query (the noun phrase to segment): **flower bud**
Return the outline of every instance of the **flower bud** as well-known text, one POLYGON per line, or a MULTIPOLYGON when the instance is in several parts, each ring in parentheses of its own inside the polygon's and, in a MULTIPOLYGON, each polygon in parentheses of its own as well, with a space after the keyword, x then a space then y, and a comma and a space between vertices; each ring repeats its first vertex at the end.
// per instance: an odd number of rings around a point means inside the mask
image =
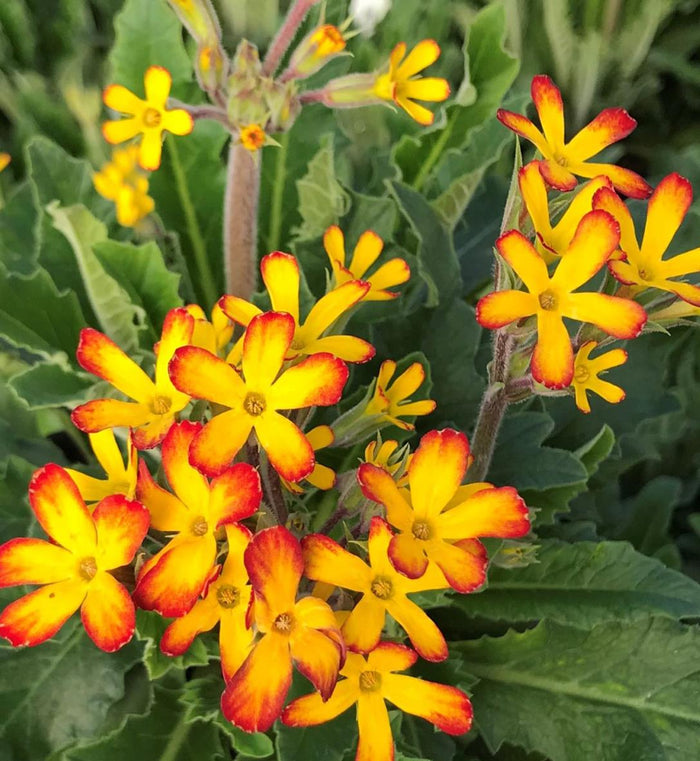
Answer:
POLYGON ((300 79, 305 78, 316 72, 332 59, 342 54, 346 46, 345 36, 339 28, 330 24, 323 24, 315 29, 304 38, 292 54, 288 69, 284 77, 286 79, 300 79))

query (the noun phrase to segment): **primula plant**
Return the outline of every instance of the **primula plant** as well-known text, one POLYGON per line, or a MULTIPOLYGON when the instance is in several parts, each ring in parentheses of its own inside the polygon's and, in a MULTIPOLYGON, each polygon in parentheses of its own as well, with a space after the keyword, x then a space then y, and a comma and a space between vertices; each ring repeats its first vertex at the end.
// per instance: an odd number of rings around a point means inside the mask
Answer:
MULTIPOLYGON (((33 137, 18 154, 0 153, 6 197, 0 212, 0 353, 3 378, 0 510, 0 759, 10 761, 213 760, 444 761, 500 759, 684 761, 700 757, 700 621, 698 476, 700 350, 694 332, 700 309, 700 227, 687 172, 700 178, 700 161, 650 160, 633 140, 637 121, 615 103, 579 126, 581 104, 569 104, 549 74, 525 71, 504 44, 509 8, 497 2, 473 12, 463 3, 292 1, 266 40, 248 41, 241 15, 209 0, 126 0, 114 17, 106 65, 72 83, 71 109, 102 162, 72 157, 46 137, 33 137), (104 112, 87 114, 99 84, 104 112)), ((3 9, 0 21, 10 32, 32 16, 3 9)), ((262 19, 265 3, 239 4, 262 19)))

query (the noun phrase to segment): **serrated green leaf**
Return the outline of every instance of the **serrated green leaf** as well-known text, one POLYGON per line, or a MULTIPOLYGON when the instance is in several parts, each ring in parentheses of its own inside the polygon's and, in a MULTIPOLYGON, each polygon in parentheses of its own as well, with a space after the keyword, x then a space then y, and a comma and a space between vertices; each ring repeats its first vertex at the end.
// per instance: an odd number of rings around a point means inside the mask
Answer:
POLYGON ((134 640, 116 653, 106 653, 98 649, 88 638, 79 622, 74 619, 65 625, 57 637, 39 647, 19 649, 0 644, 0 667, 3 677, 0 687, 0 757, 20 761, 35 761, 47 758, 49 754, 77 741, 97 734, 111 705, 124 694, 124 673, 140 660, 144 646, 134 640))
POLYGON ((108 58, 111 68, 111 80, 128 88, 143 98, 143 80, 146 69, 153 64, 167 68, 172 77, 174 89, 180 84, 190 82, 192 75, 192 66, 183 42, 182 27, 177 17, 164 0, 127 0, 115 20, 116 40, 108 58))
POLYGON ((16 375, 10 380, 9 384, 19 397, 23 399, 30 409, 50 408, 59 406, 72 407, 84 402, 90 398, 89 391, 94 385, 95 381, 93 377, 75 371, 62 365, 50 363, 35 364, 27 370, 16 375))
POLYGON ((336 718, 319 726, 301 727, 288 727, 280 723, 276 724, 276 747, 278 761, 298 761, 302 759, 314 759, 314 761, 342 761, 354 748, 357 741, 357 729, 354 706, 336 718))
POLYGON ((169 310, 182 306, 183 302, 178 293, 179 276, 169 271, 164 261, 161 251, 153 241, 140 246, 113 241, 105 241, 94 246, 93 251, 108 274, 124 288, 133 303, 143 308, 151 329, 151 338, 155 341, 159 339, 165 317, 169 310))
POLYGON ((230 757, 228 751, 223 748, 218 729, 212 725, 200 722, 189 723, 185 720, 183 708, 179 702, 180 690, 156 686, 152 708, 147 716, 129 717, 121 729, 93 743, 66 750, 56 761, 142 761, 223 761, 230 757))
POLYGON ((630 761, 687 761, 700 755, 700 704, 697 699, 700 656, 700 630, 665 619, 647 619, 633 623, 606 623, 589 631, 543 622, 530 631, 452 645, 464 657, 463 671, 479 678, 472 696, 478 730, 492 752, 506 742, 539 752, 552 761, 630 761))
POLYGON ((144 310, 130 302, 127 294, 117 281, 108 274, 92 250, 93 245, 107 241, 107 231, 105 225, 97 219, 82 205, 61 207, 52 202, 47 208, 55 228, 65 236, 74 252, 91 306, 98 319, 102 330, 127 353, 137 348, 139 344, 139 325, 143 324, 144 310))
POLYGON ((514 622, 526 622, 535 619, 545 619, 575 626, 588 627, 607 621, 633 621, 652 615, 663 615, 673 618, 700 617, 700 586, 691 579, 638 552, 627 542, 582 542, 571 544, 555 540, 541 540, 536 562, 521 568, 507 569, 490 566, 488 587, 481 593, 453 598, 452 604, 469 615, 514 622))
POLYGON ((461 277, 459 265, 454 249, 451 235, 443 222, 424 197, 419 193, 402 183, 388 181, 387 185, 395 198, 401 212, 408 222, 419 241, 417 254, 419 273, 429 289, 424 306, 433 307, 450 301, 461 290, 461 277))
POLYGON ((180 699, 180 703, 185 706, 185 721, 190 722, 200 721, 211 723, 225 733, 229 738, 232 746, 235 751, 249 758, 267 758, 274 754, 274 747, 271 739, 264 733, 248 733, 231 724, 223 715, 221 711, 221 696, 225 686, 221 675, 193 679, 185 683, 180 699))

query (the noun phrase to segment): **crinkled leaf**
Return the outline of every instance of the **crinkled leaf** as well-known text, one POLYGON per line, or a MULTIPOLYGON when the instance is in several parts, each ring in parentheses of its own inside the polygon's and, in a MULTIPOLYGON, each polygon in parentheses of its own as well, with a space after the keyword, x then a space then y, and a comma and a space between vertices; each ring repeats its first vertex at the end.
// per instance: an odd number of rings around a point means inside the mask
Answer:
POLYGON ((94 385, 94 378, 83 373, 80 373, 62 365, 47 362, 31 366, 28 370, 14 376, 10 381, 10 385, 20 398, 24 400, 30 409, 39 409, 59 406, 72 407, 84 402, 90 398, 89 391, 94 385))

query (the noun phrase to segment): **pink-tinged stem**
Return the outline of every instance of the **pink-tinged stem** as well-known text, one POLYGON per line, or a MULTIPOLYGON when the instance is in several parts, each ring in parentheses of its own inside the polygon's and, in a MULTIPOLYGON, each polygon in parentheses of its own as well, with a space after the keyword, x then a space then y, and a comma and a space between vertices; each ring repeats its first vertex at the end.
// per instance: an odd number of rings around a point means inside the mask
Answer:
POLYGON ((224 202, 224 258, 226 293, 249 300, 256 289, 257 279, 257 224, 260 183, 260 160, 238 143, 231 141, 228 162, 226 191, 224 202))
POLYGON ((264 76, 272 76, 277 68, 284 54, 290 45, 299 27, 310 9, 318 0, 297 0, 290 9, 284 22, 271 44, 263 61, 262 72, 264 76))
POLYGON ((325 90, 321 89, 316 90, 312 90, 304 92, 299 95, 299 101, 301 104, 320 103, 325 102, 325 90))

